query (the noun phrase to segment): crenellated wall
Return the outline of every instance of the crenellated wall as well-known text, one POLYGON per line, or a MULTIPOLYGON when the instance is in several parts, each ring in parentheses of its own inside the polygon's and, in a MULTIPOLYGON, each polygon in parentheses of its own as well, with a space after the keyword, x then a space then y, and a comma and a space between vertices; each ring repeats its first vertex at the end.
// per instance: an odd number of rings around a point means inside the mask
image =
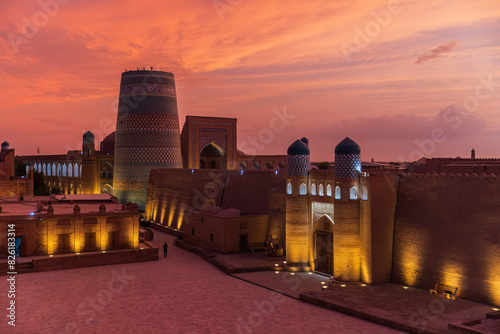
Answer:
POLYGON ((394 282, 417 287, 430 288, 439 282, 460 287, 458 296, 500 306, 500 181, 495 175, 425 174, 402 175, 399 185, 399 193, 395 221, 393 268, 392 278, 394 282))

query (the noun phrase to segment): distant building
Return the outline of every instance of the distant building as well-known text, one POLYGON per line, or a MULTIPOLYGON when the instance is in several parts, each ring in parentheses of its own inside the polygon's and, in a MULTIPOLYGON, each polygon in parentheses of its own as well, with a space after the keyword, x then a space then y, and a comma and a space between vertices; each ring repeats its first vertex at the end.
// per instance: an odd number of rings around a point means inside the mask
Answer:
POLYGON ((463 158, 459 157, 453 158, 423 158, 418 161, 411 163, 406 170, 411 173, 415 173, 424 174, 428 173, 445 174, 470 174, 468 175, 477 174, 484 174, 488 175, 491 174, 500 175, 500 158, 476 158, 476 153, 474 149, 471 149, 471 158, 463 158))
POLYGON ((15 177, 15 150, 10 148, 10 144, 6 141, 2 143, 0 153, 0 197, 14 197, 33 196, 33 168, 27 168, 25 176, 15 177))
POLYGON ((34 171, 41 172, 44 176, 44 180, 49 187, 60 187, 62 194, 93 194, 104 193, 113 194, 114 149, 115 145, 115 132, 111 133, 101 142, 99 152, 95 147, 95 136, 88 130, 83 136, 82 151, 77 150, 69 151, 65 154, 57 155, 32 155, 18 156, 15 158, 33 167, 34 171))

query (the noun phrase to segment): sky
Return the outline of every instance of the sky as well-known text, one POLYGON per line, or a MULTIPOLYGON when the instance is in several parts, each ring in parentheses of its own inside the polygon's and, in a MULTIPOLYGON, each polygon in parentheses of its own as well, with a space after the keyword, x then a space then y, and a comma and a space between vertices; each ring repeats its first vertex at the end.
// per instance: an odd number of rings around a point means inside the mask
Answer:
POLYGON ((348 135, 360 145, 363 161, 411 161, 421 157, 468 156, 474 147, 477 157, 500 157, 500 2, 496 0, 370 1, 298 0, 186 0, 180 1, 78 0, 0 1, 0 141, 7 140, 20 155, 43 154, 62 154, 81 147, 81 135, 90 129, 99 141, 114 130, 121 72, 141 66, 174 72, 181 128, 186 115, 238 118, 238 148, 248 153, 267 154, 286 154, 287 147, 298 138, 308 137, 313 161, 332 161, 335 145, 348 135))

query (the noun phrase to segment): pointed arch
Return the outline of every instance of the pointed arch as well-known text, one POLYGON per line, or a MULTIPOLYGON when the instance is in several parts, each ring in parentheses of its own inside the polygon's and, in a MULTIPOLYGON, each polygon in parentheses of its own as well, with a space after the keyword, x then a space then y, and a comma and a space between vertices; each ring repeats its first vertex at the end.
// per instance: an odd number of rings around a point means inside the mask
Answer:
POLYGON ((316 193, 316 185, 314 182, 311 186, 311 195, 314 195, 315 197, 316 193))
POLYGON ((99 192, 103 193, 106 193, 112 195, 113 189, 113 187, 109 184, 105 184, 105 185, 101 187, 101 191, 99 192))
POLYGON ((315 270, 326 274, 333 275, 334 259, 334 247, 333 243, 334 237, 334 223, 330 216, 326 215, 321 216, 313 227, 314 235, 313 243, 314 247, 314 256, 315 270))
POLYGON ((301 183, 303 184, 300 184, 299 189, 299 195, 306 195, 307 193, 307 187, 305 183, 301 183))
MULTIPOLYGON (((329 215, 325 214, 324 214, 317 220, 313 227, 313 231, 321 227, 320 226, 319 224, 325 222, 331 223, 331 225, 334 225, 334 221, 333 220, 329 215)), ((333 229, 330 230, 333 231, 333 229)))
POLYGON ((214 140, 212 140, 209 142, 200 149, 200 156, 202 152, 210 146, 212 146, 218 152, 220 156, 224 156, 225 154, 225 149, 218 143, 214 140))
POLYGON ((341 198, 341 190, 340 186, 336 186, 335 189, 335 198, 336 200, 340 200, 341 198))
POLYGON ((362 191, 362 200, 368 200, 368 190, 366 186, 363 186, 362 191))
POLYGON ((78 163, 75 163, 74 167, 74 171, 73 175, 74 174, 73 176, 75 177, 79 177, 79 167, 78 163))
POLYGON ((107 162, 103 164, 100 169, 100 178, 103 179, 112 179, 113 177, 113 168, 110 163, 107 163, 107 162))
POLYGON ((326 194, 328 197, 332 197, 332 186, 329 184, 328 183, 326 190, 326 194))
POLYGON ((358 198, 357 190, 356 186, 352 186, 350 189, 349 194, 350 192, 350 199, 353 200, 357 200, 358 198))
POLYGON ((62 176, 65 177, 67 176, 67 164, 65 163, 63 163, 62 168, 62 176))
POLYGON ((324 196, 324 188, 323 184, 319 184, 319 188, 318 192, 319 196, 324 196))
POLYGON ((68 177, 72 177, 73 175, 73 166, 71 162, 68 166, 68 177))
POLYGON ((200 163, 200 169, 208 168, 213 169, 225 169, 227 164, 226 157, 226 150, 218 143, 214 140, 212 140, 200 149, 199 153, 200 163))
POLYGON ((291 183, 288 183, 287 186, 287 193, 288 195, 292 195, 292 187, 291 183))

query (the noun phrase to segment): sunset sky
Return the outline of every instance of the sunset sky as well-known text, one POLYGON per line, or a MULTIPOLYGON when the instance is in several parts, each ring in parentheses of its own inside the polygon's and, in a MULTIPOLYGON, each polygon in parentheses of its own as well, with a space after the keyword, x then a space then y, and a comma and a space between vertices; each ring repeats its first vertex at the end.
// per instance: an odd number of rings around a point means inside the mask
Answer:
POLYGON ((498 0, 369 1, 299 0, 186 0, 180 1, 78 0, 0 1, 0 97, 0 141, 7 140, 19 155, 35 154, 38 146, 41 154, 61 154, 71 149, 81 149, 81 135, 88 130, 93 131, 99 141, 115 128, 120 75, 126 69, 153 66, 157 69, 175 73, 181 128, 186 115, 230 117, 238 119, 238 146, 247 152, 252 146, 248 138, 257 137, 259 154, 286 154, 286 148, 295 140, 304 136, 309 137, 312 161, 332 160, 335 144, 348 135, 361 145, 363 160, 413 160, 423 156, 468 156, 471 148, 475 148, 477 157, 500 157, 500 4, 498 0), (276 112, 289 114, 284 130, 273 133, 272 138, 264 137, 276 112))

